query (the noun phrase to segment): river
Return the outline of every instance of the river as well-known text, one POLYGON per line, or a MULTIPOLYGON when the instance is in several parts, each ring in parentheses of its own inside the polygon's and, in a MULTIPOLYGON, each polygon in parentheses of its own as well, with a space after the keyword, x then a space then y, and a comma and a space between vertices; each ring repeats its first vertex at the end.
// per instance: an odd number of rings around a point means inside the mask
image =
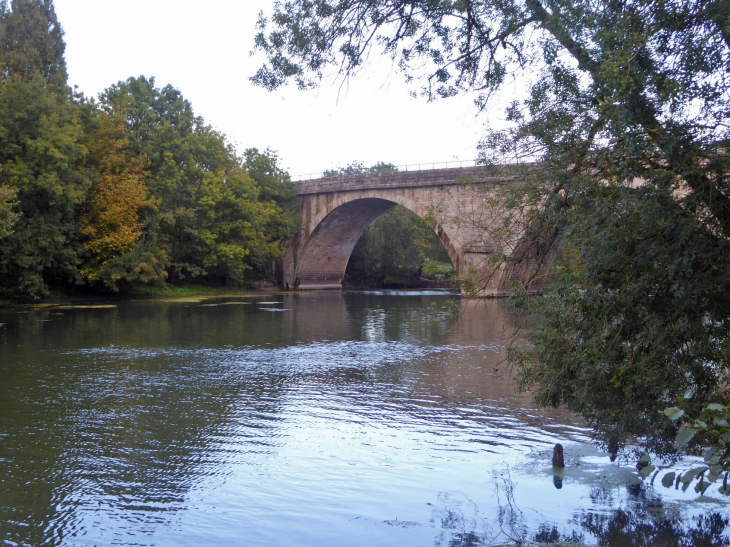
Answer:
POLYGON ((436 292, 323 292, 234 298, 128 301, 101 305, 0 307, 0 541, 4 545, 54 545, 438 546, 506 545, 521 541, 579 540, 588 544, 629 545, 627 538, 671 538, 661 545, 727 545, 728 503, 720 496, 674 492, 641 480, 631 462, 613 462, 593 445, 586 425, 564 412, 537 410, 528 394, 515 394, 504 362, 503 343, 514 326, 500 301, 460 302, 458 297, 436 292), (566 470, 555 476, 550 462, 555 442, 565 446, 566 470))

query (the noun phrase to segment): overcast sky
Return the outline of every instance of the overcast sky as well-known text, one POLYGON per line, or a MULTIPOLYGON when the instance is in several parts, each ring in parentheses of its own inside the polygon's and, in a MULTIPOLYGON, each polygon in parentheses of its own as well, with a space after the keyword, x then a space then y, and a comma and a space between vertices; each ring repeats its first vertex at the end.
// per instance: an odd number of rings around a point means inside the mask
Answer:
POLYGON ((250 57, 258 11, 271 12, 272 0, 53 0, 65 34, 69 83, 93 97, 110 85, 131 76, 154 76, 159 87, 172 83, 192 103, 196 113, 225 135, 241 150, 249 147, 278 150, 282 166, 293 175, 312 173, 358 161, 371 164, 381 160, 399 165, 473 159, 487 117, 478 117, 471 97, 460 97, 428 104, 423 98, 411 99, 403 80, 386 58, 372 64, 368 72, 350 81, 346 90, 327 80, 319 90, 301 92, 292 86, 272 93, 253 86, 248 80, 262 64, 262 57, 250 57))

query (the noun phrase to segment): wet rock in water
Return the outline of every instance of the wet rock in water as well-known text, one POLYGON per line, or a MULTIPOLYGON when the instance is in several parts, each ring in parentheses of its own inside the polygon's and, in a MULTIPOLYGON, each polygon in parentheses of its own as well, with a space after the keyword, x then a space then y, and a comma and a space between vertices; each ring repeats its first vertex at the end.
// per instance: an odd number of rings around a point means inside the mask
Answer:
POLYGON ((553 482, 556 489, 562 489, 563 483, 563 479, 562 475, 557 475, 557 474, 553 476, 553 482))
POLYGON ((563 448, 561 444, 556 444, 554 448, 553 455, 552 463, 553 467, 561 468, 565 468, 564 461, 563 448))

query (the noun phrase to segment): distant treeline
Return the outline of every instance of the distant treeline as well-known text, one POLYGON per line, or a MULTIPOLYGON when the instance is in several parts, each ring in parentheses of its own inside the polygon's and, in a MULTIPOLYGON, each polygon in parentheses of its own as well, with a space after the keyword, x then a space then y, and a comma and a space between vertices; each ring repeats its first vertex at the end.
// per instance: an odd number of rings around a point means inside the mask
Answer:
POLYGON ((287 173, 279 168, 275 152, 250 149, 238 154, 222 135, 193 113, 192 105, 173 87, 156 88, 153 78, 132 78, 109 87, 94 101, 68 87, 62 31, 50 0, 14 0, 10 9, 4 0, 0 4, 0 296, 29 299, 47 296, 51 288, 87 287, 107 291, 127 290, 143 284, 183 283, 191 281, 241 285, 253 280, 272 277, 272 261, 282 255, 288 238, 297 231, 296 196, 287 173))
MULTIPOLYGON (((426 221, 404 207, 397 205, 381 215, 367 228, 354 248, 346 269, 345 283, 352 286, 361 286, 395 288, 408 288, 423 287, 433 283, 447 280, 452 271, 452 265, 447 252, 433 230, 426 221)), ((396 171, 394 164, 379 162, 369 168, 357 161, 345 167, 326 171, 324 176, 353 175, 364 173, 380 173, 396 171)))

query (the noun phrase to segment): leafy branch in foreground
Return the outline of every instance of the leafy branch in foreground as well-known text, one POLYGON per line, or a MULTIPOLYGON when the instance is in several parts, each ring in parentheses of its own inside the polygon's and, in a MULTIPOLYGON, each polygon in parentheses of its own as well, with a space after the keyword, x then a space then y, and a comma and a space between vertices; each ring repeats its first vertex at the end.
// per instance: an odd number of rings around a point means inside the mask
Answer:
MULTIPOLYGON (((671 471, 663 475, 661 482, 664 487, 679 489, 680 485, 684 493, 695 481, 694 491, 703 495, 709 487, 722 479, 718 490, 721 494, 730 495, 730 485, 727 481, 730 477, 730 406, 717 403, 707 404, 697 418, 689 418, 681 407, 687 399, 680 396, 677 406, 666 408, 661 414, 673 422, 682 423, 683 427, 677 434, 675 441, 682 448, 705 446, 704 464, 692 468, 682 473, 671 471)), ((665 467, 651 465, 651 458, 647 455, 642 455, 638 465, 642 477, 647 477, 654 472, 651 483, 665 467)))
POLYGON ((677 423, 657 419, 658 413, 687 392, 695 394, 685 404, 688 413, 698 414, 707 403, 727 400, 728 336, 728 264, 730 245, 727 240, 719 239, 667 191, 646 186, 639 188, 616 187, 606 188, 597 184, 575 200, 575 205, 566 213, 567 223, 561 255, 553 268, 552 279, 545 294, 530 303, 538 318, 531 333, 534 349, 532 359, 525 362, 519 374, 520 386, 534 390, 537 403, 552 406, 563 404, 584 417, 613 454, 635 438, 640 438, 644 449, 669 457, 676 453, 673 442, 679 428, 677 423))

